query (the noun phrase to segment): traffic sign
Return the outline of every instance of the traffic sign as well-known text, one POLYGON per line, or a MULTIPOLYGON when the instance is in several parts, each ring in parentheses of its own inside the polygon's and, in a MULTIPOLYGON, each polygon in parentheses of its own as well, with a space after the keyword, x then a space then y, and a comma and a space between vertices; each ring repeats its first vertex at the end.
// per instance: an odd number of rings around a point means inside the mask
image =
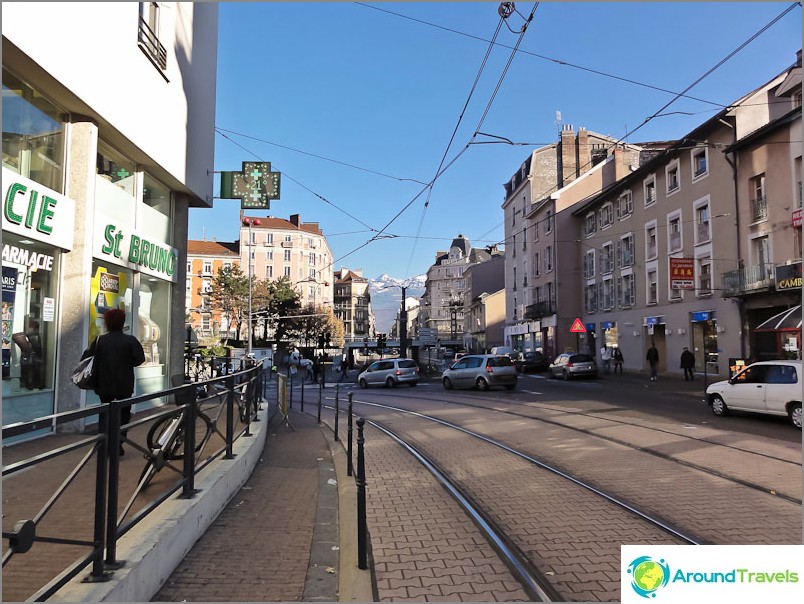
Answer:
POLYGON ((586 329, 584 325, 581 321, 580 318, 576 318, 570 329, 570 333, 586 333, 586 329))

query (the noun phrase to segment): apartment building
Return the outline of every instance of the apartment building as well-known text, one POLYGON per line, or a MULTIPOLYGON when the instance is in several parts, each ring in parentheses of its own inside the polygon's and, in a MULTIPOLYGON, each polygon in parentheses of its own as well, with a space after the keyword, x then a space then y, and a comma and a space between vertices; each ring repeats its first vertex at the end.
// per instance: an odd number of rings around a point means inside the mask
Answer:
POLYGON ((611 138, 581 129, 576 133, 571 125, 565 125, 561 132, 559 142, 534 150, 505 185, 505 199, 503 204, 506 250, 505 261, 506 319, 504 331, 505 344, 520 350, 543 350, 549 357, 576 346, 575 335, 569 333, 570 326, 581 310, 580 293, 577 284, 580 260, 577 242, 579 238, 578 228, 569 211, 575 204, 597 193, 603 188, 637 167, 641 159, 650 156, 650 151, 634 145, 619 145, 611 138))
POLYGON ((371 296, 369 290, 369 280, 362 275, 362 269, 343 269, 334 272, 334 314, 343 323, 345 341, 360 341, 374 334, 374 318, 371 308, 371 296))
POLYGON ((185 274, 188 208, 208 208, 212 205, 218 8, 216 3, 173 3, 168 7, 156 2, 50 3, 3 3, 2 69, 3 87, 3 278, 2 415, 4 425, 100 403, 94 392, 76 389, 69 376, 85 347, 103 330, 103 313, 112 307, 126 310, 126 330, 141 340, 147 361, 135 369, 135 395, 145 394, 170 387, 169 376, 183 372, 185 274), (10 334, 20 334, 38 328, 42 349, 36 361, 35 379, 26 379, 22 365, 23 335, 14 342, 10 334))
POLYGON ((302 307, 311 304, 315 306, 332 305, 334 292, 333 282, 332 253, 318 222, 301 222, 299 213, 288 218, 243 216, 241 212, 239 244, 242 270, 246 275, 251 265, 251 274, 260 280, 272 281, 285 276, 299 293, 302 307))
POLYGON ((742 312, 736 301, 755 294, 738 290, 749 286, 753 292, 770 294, 774 247, 780 260, 800 260, 800 249, 793 250, 796 235, 793 220, 796 177, 793 171, 802 149, 789 143, 796 119, 799 127, 794 139, 800 140, 800 114, 793 116, 793 98, 782 104, 773 94, 786 77, 786 72, 744 97, 677 141, 666 151, 572 211, 581 227, 583 318, 587 331, 579 341, 593 355, 604 344, 622 349, 626 368, 644 369, 647 348, 654 344, 660 353, 660 371, 680 372, 679 359, 684 346, 695 352, 697 371, 722 376, 728 375, 729 359, 748 357, 751 326, 745 319, 757 321, 796 299, 788 294, 763 300, 771 308, 762 315, 742 312), (778 167, 779 184, 773 200, 765 189, 769 158, 778 157, 786 167, 778 167), (788 142, 759 149, 759 141, 779 135, 788 142), (744 266, 750 257, 754 269, 744 266), (720 275, 726 288, 720 288, 720 275))
POLYGON ((209 294, 215 277, 223 267, 241 266, 240 250, 238 242, 227 242, 187 240, 187 271, 185 304, 190 324, 200 337, 211 338, 236 337, 235 326, 229 324, 229 318, 223 316, 220 310, 212 306, 209 294))
POLYGON ((448 251, 436 251, 435 262, 426 272, 425 291, 421 298, 419 317, 419 326, 436 330, 439 339, 456 344, 462 343, 464 326, 464 299, 465 285, 464 272, 469 265, 490 259, 492 254, 483 250, 472 248, 468 239, 460 233, 452 242, 448 251))
POLYGON ((505 260, 504 253, 492 247, 489 259, 468 265, 464 272, 465 285, 463 305, 464 311, 463 338, 463 347, 470 352, 481 353, 504 344, 503 328, 505 323, 505 299, 504 276, 505 260))

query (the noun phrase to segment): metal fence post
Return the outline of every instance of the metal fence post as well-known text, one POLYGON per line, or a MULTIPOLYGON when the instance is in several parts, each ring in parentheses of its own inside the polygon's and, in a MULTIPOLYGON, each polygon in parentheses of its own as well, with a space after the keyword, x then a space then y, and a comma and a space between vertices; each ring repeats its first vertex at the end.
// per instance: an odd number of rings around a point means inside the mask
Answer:
POLYGON ((320 425, 321 422, 322 399, 323 395, 323 380, 319 384, 318 410, 317 411, 317 420, 320 425))
POLYGON ((339 384, 336 384, 335 403, 334 433, 334 439, 336 442, 339 441, 339 433, 338 429, 339 423, 339 384))
POLYGON ((290 384, 289 406, 289 409, 292 409, 293 399, 293 375, 289 368, 288 375, 288 380, 290 384))
POLYGON ((102 437, 98 444, 97 452, 95 495, 95 508, 93 542, 96 552, 93 562, 90 580, 101 580, 104 576, 104 548, 105 544, 104 535, 106 520, 107 473, 109 421, 108 405, 106 411, 101 410, 98 417, 98 432, 102 437))
POLYGON ((227 387, 226 414, 226 453, 224 459, 233 459, 234 457, 233 451, 234 429, 234 377, 232 376, 226 380, 227 387))
POLYGON ((195 495, 194 483, 195 449, 195 429, 197 414, 197 392, 196 388, 188 388, 186 398, 183 429, 184 433, 183 474, 184 483, 181 498, 191 498, 195 495))
POLYGON ((348 392, 348 406, 347 429, 347 455, 348 459, 347 464, 347 476, 353 476, 353 465, 352 461, 353 457, 353 417, 352 413, 353 397, 353 392, 348 392))
POLYGON ((107 567, 117 567, 116 554, 117 526, 119 482, 119 466, 121 411, 118 401, 110 401, 109 406, 109 422, 107 436, 108 472, 108 490, 106 520, 106 558, 105 563, 107 567))
POLYGON ((364 451, 364 429, 365 419, 361 416, 357 421, 358 434, 357 439, 357 473, 356 477, 357 495, 358 551, 358 568, 362 570, 367 569, 367 530, 366 513, 365 474, 364 451))
MULTIPOLYGON (((300 388, 301 392, 300 410, 303 414, 304 410, 304 389, 305 391, 304 384, 304 380, 302 380, 300 388)), ((305 378, 306 380, 306 375, 305 378)))

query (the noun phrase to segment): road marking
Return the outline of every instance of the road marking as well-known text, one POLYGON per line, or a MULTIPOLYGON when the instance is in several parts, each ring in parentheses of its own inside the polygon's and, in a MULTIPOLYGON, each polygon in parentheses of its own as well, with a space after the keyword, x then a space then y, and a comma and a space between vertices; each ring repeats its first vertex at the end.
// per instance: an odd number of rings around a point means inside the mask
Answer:
POLYGON ((544 393, 539 392, 524 390, 521 391, 523 392, 536 395, 541 395, 544 393))

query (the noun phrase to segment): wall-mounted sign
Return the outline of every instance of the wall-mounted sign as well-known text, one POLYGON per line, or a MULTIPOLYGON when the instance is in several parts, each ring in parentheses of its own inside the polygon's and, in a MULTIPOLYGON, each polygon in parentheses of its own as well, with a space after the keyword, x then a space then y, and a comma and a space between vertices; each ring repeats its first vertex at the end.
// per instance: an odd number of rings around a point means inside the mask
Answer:
POLYGON ((712 311, 701 311, 692 313, 692 322, 704 322, 710 320, 712 317, 712 311))
POLYGON ((114 220, 96 212, 95 219, 95 235, 93 239, 93 255, 99 259, 175 283, 177 279, 178 250, 163 242, 155 240, 135 230, 119 224, 114 220))
POLYGON ((690 258, 674 258, 669 258, 670 284, 671 289, 694 289, 694 259, 690 258))
POLYGON ((802 288, 802 261, 797 261, 799 262, 783 265, 775 266, 775 276, 776 290, 781 291, 802 288))
POLYGON ((270 209, 270 200, 280 198, 280 173, 271 171, 271 162, 242 162, 242 172, 225 171, 221 172, 221 178, 220 197, 226 199, 241 198, 241 209, 270 209))
POLYGON ((75 202, 69 198, 57 192, 3 167, 2 172, 2 198, 3 208, 2 229, 20 236, 67 250, 71 250, 73 246, 74 232, 75 202))
POLYGON ((792 226, 796 228, 802 228, 802 209, 798 208, 792 212, 792 226))
POLYGON ((54 321, 55 315, 55 298, 45 297, 43 299, 43 308, 42 306, 43 313, 42 317, 44 322, 50 322, 54 321))

